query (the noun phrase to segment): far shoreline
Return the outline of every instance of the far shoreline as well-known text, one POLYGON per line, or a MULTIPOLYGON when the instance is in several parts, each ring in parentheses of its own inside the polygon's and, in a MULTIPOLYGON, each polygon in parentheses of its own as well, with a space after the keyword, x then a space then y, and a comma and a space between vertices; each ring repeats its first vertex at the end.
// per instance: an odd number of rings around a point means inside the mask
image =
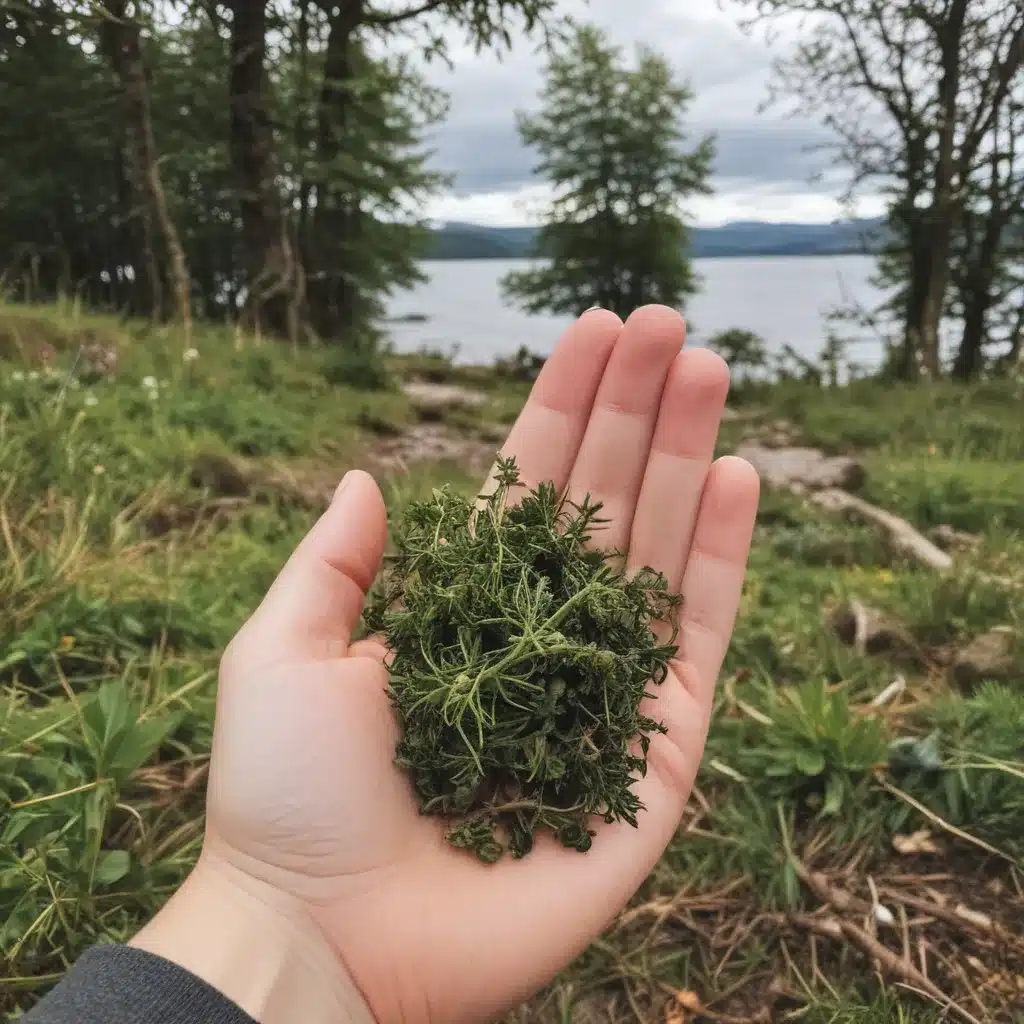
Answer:
MULTIPOLYGON (((802 259, 852 256, 873 257, 879 254, 874 251, 866 251, 862 249, 851 249, 822 252, 782 252, 778 251, 750 252, 722 252, 699 254, 690 252, 690 259, 697 260, 784 258, 802 259)), ((547 257, 527 254, 493 254, 474 256, 449 256, 427 255, 418 257, 419 262, 455 263, 460 262, 506 262, 524 260, 542 260, 547 257)))

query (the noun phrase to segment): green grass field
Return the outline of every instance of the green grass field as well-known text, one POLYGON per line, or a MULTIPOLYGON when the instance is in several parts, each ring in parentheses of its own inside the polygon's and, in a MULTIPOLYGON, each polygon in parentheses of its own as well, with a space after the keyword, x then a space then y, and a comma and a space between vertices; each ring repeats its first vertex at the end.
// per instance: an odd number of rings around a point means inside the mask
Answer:
MULTIPOLYGON (((511 1021, 782 1021, 827 1022, 1024 1021, 1024 385, 1007 383, 901 389, 866 383, 834 393, 793 384, 739 394, 720 443, 723 453, 784 419, 796 441, 861 457, 867 473, 861 495, 925 530, 946 524, 975 538, 945 575, 910 561, 876 528, 826 514, 810 501, 769 489, 764 497, 740 619, 719 689, 707 756, 679 835, 634 902, 601 940, 511 1021), (829 628, 831 609, 854 600, 891 617, 901 638, 876 654, 850 647, 829 628), (952 669, 961 651, 995 629, 1004 638, 999 662, 969 678, 952 669)), ((525 395, 525 385, 428 357, 378 363, 332 352, 283 350, 225 330, 199 330, 188 346, 175 331, 80 315, 73 309, 0 307, 0 1011, 12 1017, 36 1000, 87 945, 125 939, 174 890, 198 855, 218 656, 347 469, 359 464, 377 472, 392 511, 445 479, 468 491, 525 395), (409 376, 471 385, 487 397, 479 407, 441 410, 418 407, 398 386, 409 376), (417 451, 401 444, 423 432, 460 442, 417 451), (108 377, 97 366, 113 350, 117 372, 108 377)))

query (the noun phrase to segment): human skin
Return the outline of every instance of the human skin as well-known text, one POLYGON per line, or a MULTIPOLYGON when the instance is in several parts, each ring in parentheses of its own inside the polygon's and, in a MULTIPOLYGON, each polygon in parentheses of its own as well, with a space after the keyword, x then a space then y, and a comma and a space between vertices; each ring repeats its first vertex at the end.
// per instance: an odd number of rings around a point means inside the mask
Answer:
POLYGON ((529 857, 486 865, 445 843, 442 822, 419 814, 413 791, 393 760, 398 731, 386 693, 385 648, 375 639, 349 643, 387 540, 384 503, 376 484, 366 472, 347 473, 329 507, 291 557, 259 607, 233 640, 222 658, 203 850, 192 876, 132 943, 176 962, 211 983, 263 1024, 363 1021, 458 1024, 492 1019, 544 985, 608 925, 649 873, 678 827, 703 751, 716 678, 733 628, 758 501, 758 476, 737 458, 712 459, 728 385, 727 366, 710 351, 684 349, 684 321, 666 306, 637 309, 624 325, 610 311, 591 310, 575 321, 547 361, 502 450, 518 462, 526 486, 549 480, 578 501, 587 494, 603 503, 609 522, 596 539, 605 548, 627 551, 627 566, 657 568, 683 596, 678 655, 647 712, 667 725, 667 734, 652 736, 648 772, 634 787, 645 807, 637 827, 595 821, 596 839, 585 855, 540 835, 529 857))

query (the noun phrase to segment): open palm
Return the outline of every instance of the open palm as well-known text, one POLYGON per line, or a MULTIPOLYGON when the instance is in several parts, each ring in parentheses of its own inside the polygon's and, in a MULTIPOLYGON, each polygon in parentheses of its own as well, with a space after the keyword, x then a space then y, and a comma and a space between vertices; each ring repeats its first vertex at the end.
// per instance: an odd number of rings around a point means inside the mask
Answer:
POLYGON ((684 596, 679 655, 650 712, 669 729, 651 744, 648 775, 635 786, 645 807, 638 826, 597 824, 593 850, 583 855, 540 836, 531 856, 487 866, 446 844, 439 821, 420 816, 410 785, 393 763, 397 729, 388 700, 382 647, 375 641, 348 643, 385 546, 385 511, 378 487, 366 473, 349 473, 330 507, 296 551, 256 612, 223 657, 203 858, 207 870, 235 872, 288 895, 344 964, 377 1021, 484 1021, 532 992, 583 949, 622 907, 652 868, 677 827, 702 754, 714 684, 732 630, 757 503, 758 479, 746 462, 727 458, 712 464, 712 453, 728 384, 727 367, 710 351, 681 351, 685 330, 680 316, 664 307, 644 307, 623 324, 608 311, 589 311, 574 324, 548 360, 502 451, 515 457, 528 485, 549 479, 578 501, 587 494, 602 502, 609 524, 600 534, 602 545, 628 552, 629 565, 659 569, 684 596))

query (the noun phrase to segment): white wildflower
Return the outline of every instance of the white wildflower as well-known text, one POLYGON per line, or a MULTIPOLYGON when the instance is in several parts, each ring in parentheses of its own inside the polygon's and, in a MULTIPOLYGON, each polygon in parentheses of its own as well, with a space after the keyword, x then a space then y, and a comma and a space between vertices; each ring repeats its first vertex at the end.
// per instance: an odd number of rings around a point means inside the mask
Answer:
POLYGON ((84 405, 88 407, 95 407, 98 403, 98 399, 95 395, 91 394, 86 394, 84 398, 84 405))
POLYGON ((80 381, 76 378, 72 378, 69 383, 69 387, 74 390, 78 390, 80 387, 80 381))
POLYGON ((142 380, 142 387, 149 389, 155 389, 158 385, 156 378, 150 375, 146 375, 142 380))
POLYGON ((22 382, 25 378, 25 374, 21 371, 13 371, 10 376, 11 381, 16 382, 22 382))
POLYGON ((105 473, 105 468, 102 464, 98 464, 94 466, 93 471, 95 475, 101 475, 105 473))
POLYGON ((188 363, 195 361, 199 356, 199 352, 195 347, 186 349, 183 355, 183 362, 188 363))
POLYGON ((156 389, 148 391, 148 396, 151 401, 156 401, 159 397, 159 393, 156 389))
POLYGON ((27 379, 33 381, 37 380, 39 377, 39 373, 36 371, 30 371, 27 376, 27 379))

